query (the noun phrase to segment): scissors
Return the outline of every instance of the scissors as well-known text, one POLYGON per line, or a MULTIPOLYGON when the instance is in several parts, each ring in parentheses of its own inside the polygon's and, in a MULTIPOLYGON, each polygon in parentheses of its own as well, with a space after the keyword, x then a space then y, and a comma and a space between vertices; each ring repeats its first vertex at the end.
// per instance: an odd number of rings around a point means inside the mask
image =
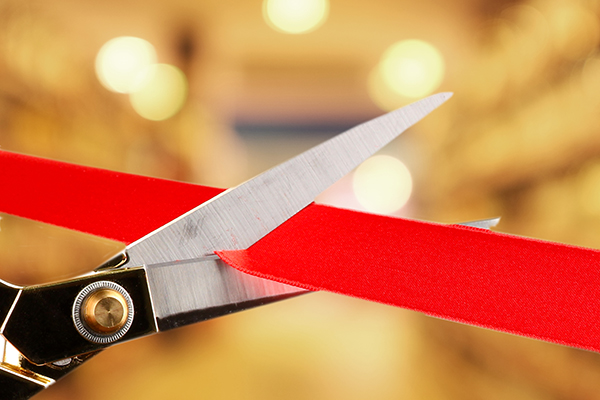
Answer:
POLYGON ((452 94, 442 93, 426 98, 353 128, 234 188, 228 190, 128 245, 126 249, 90 273, 76 278, 49 284, 21 287, 0 281, 0 331, 6 340, 6 344, 18 352, 17 360, 0 362, 0 399, 26 399, 40 392, 106 348, 119 343, 307 293, 305 289, 246 274, 229 266, 215 255, 215 251, 245 249, 259 241, 312 202, 316 196, 350 172, 362 162, 447 100, 452 94))

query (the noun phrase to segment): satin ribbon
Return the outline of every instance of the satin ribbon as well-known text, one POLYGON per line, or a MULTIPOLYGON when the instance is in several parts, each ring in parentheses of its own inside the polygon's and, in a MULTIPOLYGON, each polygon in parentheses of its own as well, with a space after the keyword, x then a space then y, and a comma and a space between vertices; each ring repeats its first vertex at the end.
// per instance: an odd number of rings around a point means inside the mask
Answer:
MULTIPOLYGON (((436 224, 375 215, 311 204, 247 250, 216 252, 225 262, 243 272, 313 290, 325 290, 419 311, 438 317, 600 352, 600 273, 600 251, 512 236, 475 228, 436 224)), ((129 243, 154 230, 170 220, 220 193, 219 189, 84 167, 0 151, 0 211, 129 243)))
POLYGON ((81 166, 4 151, 0 151, 0 211, 11 214, 123 242, 129 244, 220 193, 225 189, 220 189, 81 166))

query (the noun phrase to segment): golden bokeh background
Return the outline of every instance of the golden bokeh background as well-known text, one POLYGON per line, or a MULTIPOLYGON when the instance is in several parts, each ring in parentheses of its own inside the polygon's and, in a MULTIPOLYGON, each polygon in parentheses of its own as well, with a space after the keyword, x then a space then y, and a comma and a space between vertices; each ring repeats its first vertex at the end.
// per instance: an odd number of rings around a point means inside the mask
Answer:
MULTIPOLYGON (((347 176, 318 199, 334 205, 441 222, 457 222, 501 216, 500 231, 592 247, 600 246, 600 0, 429 0, 417 1, 265 0, 128 0, 95 2, 88 0, 0 0, 0 148, 103 168, 222 187, 233 186, 351 126, 435 91, 454 91, 454 98, 381 152, 386 163, 370 162, 371 178, 347 176), (108 41, 127 36, 148 44, 155 54, 131 58, 126 86, 113 88, 97 70, 99 52, 108 41), (384 208, 361 200, 361 190, 387 200, 384 208), (382 182, 378 187, 357 184, 382 182), (409 202, 393 204, 395 197, 409 202)), ((416 313, 326 293, 316 293, 110 348, 36 398, 41 399, 162 399, 166 398, 247 399, 518 399, 600 399, 600 355, 435 319, 416 313)), ((116 243, 2 214, 0 222, 0 278, 18 284, 41 283, 88 272, 122 247, 116 243)), ((134 53, 126 51, 116 58, 119 63, 134 53)))

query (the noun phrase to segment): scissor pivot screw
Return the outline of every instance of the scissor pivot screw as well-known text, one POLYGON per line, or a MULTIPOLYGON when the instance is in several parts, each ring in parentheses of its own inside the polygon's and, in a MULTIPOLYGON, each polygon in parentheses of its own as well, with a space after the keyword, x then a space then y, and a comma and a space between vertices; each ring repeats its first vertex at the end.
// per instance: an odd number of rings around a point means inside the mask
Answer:
POLYGON ((101 289, 92 293, 84 300, 82 312, 84 320, 91 329, 99 333, 108 334, 118 331, 126 322, 128 311, 126 301, 122 294, 112 289, 101 289))
POLYGON ((73 318, 75 326, 81 335, 88 340, 97 343, 111 343, 121 338, 128 330, 133 320, 133 304, 129 295, 125 289, 116 283, 108 281, 99 281, 86 286, 76 297, 73 307, 73 318))

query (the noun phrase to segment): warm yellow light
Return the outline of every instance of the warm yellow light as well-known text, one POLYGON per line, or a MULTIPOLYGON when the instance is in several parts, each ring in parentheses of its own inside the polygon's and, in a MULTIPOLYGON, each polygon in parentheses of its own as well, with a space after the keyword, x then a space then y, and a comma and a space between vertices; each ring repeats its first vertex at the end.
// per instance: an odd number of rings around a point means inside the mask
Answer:
POLYGON ((147 68, 139 77, 143 84, 139 89, 130 94, 130 100, 134 110, 143 117, 150 120, 164 120, 176 114, 181 108, 186 101, 188 89, 187 80, 182 71, 172 65, 164 64, 156 64, 147 68))
POLYGON ((600 182, 600 163, 596 163, 588 166, 580 173, 578 181, 578 190, 577 192, 580 206, 582 211, 586 214, 596 217, 600 217, 600 185, 597 184, 600 182))
POLYGON ((142 39, 134 37, 117 37, 106 42, 97 54, 96 61, 96 71, 98 78, 104 87, 112 91, 123 93, 129 93, 135 90, 141 82, 138 78, 139 73, 144 70, 157 61, 156 52, 153 46, 148 42, 142 39))
POLYGON ((412 98, 420 98, 428 95, 438 88, 443 79, 445 67, 442 55, 435 47, 428 43, 420 40, 406 40, 397 43, 388 48, 383 55, 378 67, 381 77, 387 86, 400 95, 412 98))
POLYGON ((353 175, 353 185, 354 193, 359 203, 369 211, 383 214, 395 212, 404 206, 410 197, 412 190, 412 178, 410 173, 406 166, 399 160, 393 157, 384 155, 379 155, 370 158, 359 166, 353 175))
POLYGON ((385 111, 392 111, 404 106, 415 101, 399 94, 390 88, 384 81, 379 68, 375 67, 370 73, 368 79, 368 93, 372 101, 381 109, 385 111))
POLYGON ((306 33, 314 30, 324 23, 327 17, 329 9, 329 0, 264 0, 263 7, 263 15, 267 23, 273 28, 286 33, 295 34, 306 33))

